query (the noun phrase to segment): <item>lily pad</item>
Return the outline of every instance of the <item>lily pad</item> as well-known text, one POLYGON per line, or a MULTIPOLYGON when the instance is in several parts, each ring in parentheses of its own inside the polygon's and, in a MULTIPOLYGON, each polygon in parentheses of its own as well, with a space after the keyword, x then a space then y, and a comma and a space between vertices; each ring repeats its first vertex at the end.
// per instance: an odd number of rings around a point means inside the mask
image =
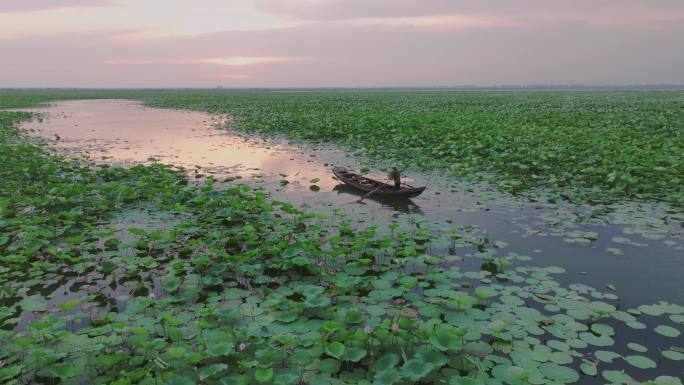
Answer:
POLYGON ((374 384, 381 385, 390 385, 394 384, 400 380, 401 376, 399 372, 395 370, 382 370, 384 371, 377 372, 374 377, 374 384))
POLYGON ((615 358, 617 358, 621 357, 621 355, 617 353, 609 351, 597 351, 593 354, 600 360, 606 363, 612 363, 615 358))
POLYGON ((623 371, 613 370, 604 370, 601 375, 608 381, 615 384, 626 384, 630 383, 634 380, 623 371))
POLYGON ((636 343, 629 343, 628 342, 627 347, 634 351, 642 353, 648 351, 648 348, 640 344, 636 343))
POLYGON ((655 332, 659 334, 664 336, 673 338, 678 337, 681 333, 680 331, 672 327, 665 325, 659 325, 654 328, 655 332))
POLYGON ((544 376, 553 381, 556 381, 560 383, 571 383, 575 382, 579 380, 579 375, 574 369, 553 363, 544 363, 540 366, 540 370, 544 376))
POLYGON ((623 358, 631 365, 637 368, 642 369, 656 368, 657 366, 656 362, 647 357, 639 355, 630 355, 623 358))
POLYGON ((684 361, 684 352, 677 351, 671 350, 664 350, 660 352, 663 356, 671 360, 678 361, 684 361))
POLYGON ((598 374, 597 366, 595 363, 588 361, 584 360, 580 365, 580 368, 583 373, 590 376, 594 376, 598 374))
POLYGON ((342 356, 345 350, 345 345, 339 342, 332 342, 325 347, 325 352, 332 357, 339 359, 341 359, 342 356))
POLYGON ((77 375, 76 369, 73 365, 69 364, 54 364, 48 368, 48 372, 54 377, 61 378, 59 379, 63 380, 74 377, 77 375))
POLYGON ((418 381, 427 375, 434 367, 433 363, 430 363, 415 359, 411 359, 404 364, 401 369, 401 375, 406 378, 413 381, 418 381))
POLYGON ((259 383, 263 383, 267 382, 271 380, 273 376, 273 370, 272 366, 267 368, 257 368, 255 371, 255 378, 259 383))
POLYGON ((454 350, 458 350, 462 347, 461 340, 461 336, 457 333, 457 329, 453 327, 446 325, 439 325, 434 331, 430 338, 432 345, 436 348, 442 351, 454 350))

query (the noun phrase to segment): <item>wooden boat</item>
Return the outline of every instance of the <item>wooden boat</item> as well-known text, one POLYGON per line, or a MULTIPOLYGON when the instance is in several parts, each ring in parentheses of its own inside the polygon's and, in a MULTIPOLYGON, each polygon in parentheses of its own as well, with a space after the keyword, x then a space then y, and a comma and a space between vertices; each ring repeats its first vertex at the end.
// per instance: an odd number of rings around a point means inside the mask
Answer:
POLYGON ((410 198, 418 196, 424 191, 426 187, 415 187, 403 183, 400 189, 394 189, 393 182, 386 183, 362 176, 362 175, 354 173, 343 167, 334 167, 332 170, 333 174, 342 182, 359 190, 379 196, 401 198, 410 198))

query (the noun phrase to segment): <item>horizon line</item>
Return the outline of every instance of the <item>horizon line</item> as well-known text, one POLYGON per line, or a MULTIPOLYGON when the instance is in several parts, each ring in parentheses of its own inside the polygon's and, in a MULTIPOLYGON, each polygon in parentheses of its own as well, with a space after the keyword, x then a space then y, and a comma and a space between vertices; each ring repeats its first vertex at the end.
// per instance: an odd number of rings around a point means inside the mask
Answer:
POLYGON ((601 85, 571 84, 504 84, 500 85, 483 86, 473 85, 433 86, 323 86, 316 87, 298 86, 277 86, 273 87, 225 86, 218 85, 213 87, 184 87, 174 86, 140 87, 136 86, 128 87, 73 87, 69 86, 51 87, 0 87, 0 91, 43 90, 129 90, 243 90, 286 90, 412 90, 684 90, 684 84, 648 84, 614 85, 607 84, 601 85))

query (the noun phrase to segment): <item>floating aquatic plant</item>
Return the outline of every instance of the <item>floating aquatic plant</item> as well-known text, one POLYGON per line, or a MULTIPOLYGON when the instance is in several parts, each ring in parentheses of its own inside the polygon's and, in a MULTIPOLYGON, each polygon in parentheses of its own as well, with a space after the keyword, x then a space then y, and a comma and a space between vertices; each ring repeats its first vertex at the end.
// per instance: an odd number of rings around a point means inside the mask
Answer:
POLYGON ((27 114, 0 112, 0 178, 0 245, 2 296, 0 311, 0 380, 9 384, 47 383, 160 384, 338 384, 342 383, 555 384, 582 382, 583 376, 624 384, 640 381, 654 385, 682 384, 663 360, 678 362, 681 352, 676 346, 684 318, 683 306, 664 302, 623 310, 617 295, 580 284, 561 284, 564 268, 525 265, 526 257, 494 258, 486 253, 491 241, 485 236, 474 236, 472 243, 462 242, 460 230, 444 240, 453 250, 476 249, 488 266, 467 269, 448 255, 430 254, 428 246, 435 236, 414 220, 408 231, 395 226, 385 236, 375 231, 322 220, 287 203, 271 200, 265 192, 232 182, 218 189, 211 179, 204 185, 187 186, 186 175, 159 164, 126 168, 100 166, 50 155, 19 134, 13 123, 27 114), (142 207, 159 214, 145 227, 113 227, 111 219, 142 207), (666 339, 668 354, 633 342, 626 330, 648 339, 666 339))

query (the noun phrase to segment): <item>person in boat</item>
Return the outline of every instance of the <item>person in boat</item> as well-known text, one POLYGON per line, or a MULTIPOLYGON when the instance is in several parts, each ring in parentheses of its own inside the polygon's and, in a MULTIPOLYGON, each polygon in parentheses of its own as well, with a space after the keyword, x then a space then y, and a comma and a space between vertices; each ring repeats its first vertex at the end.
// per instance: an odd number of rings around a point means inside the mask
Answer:
POLYGON ((398 191, 401 187, 401 180, 400 173, 397 168, 396 166, 392 166, 390 174, 390 178, 393 178, 394 182, 394 189, 398 191))

